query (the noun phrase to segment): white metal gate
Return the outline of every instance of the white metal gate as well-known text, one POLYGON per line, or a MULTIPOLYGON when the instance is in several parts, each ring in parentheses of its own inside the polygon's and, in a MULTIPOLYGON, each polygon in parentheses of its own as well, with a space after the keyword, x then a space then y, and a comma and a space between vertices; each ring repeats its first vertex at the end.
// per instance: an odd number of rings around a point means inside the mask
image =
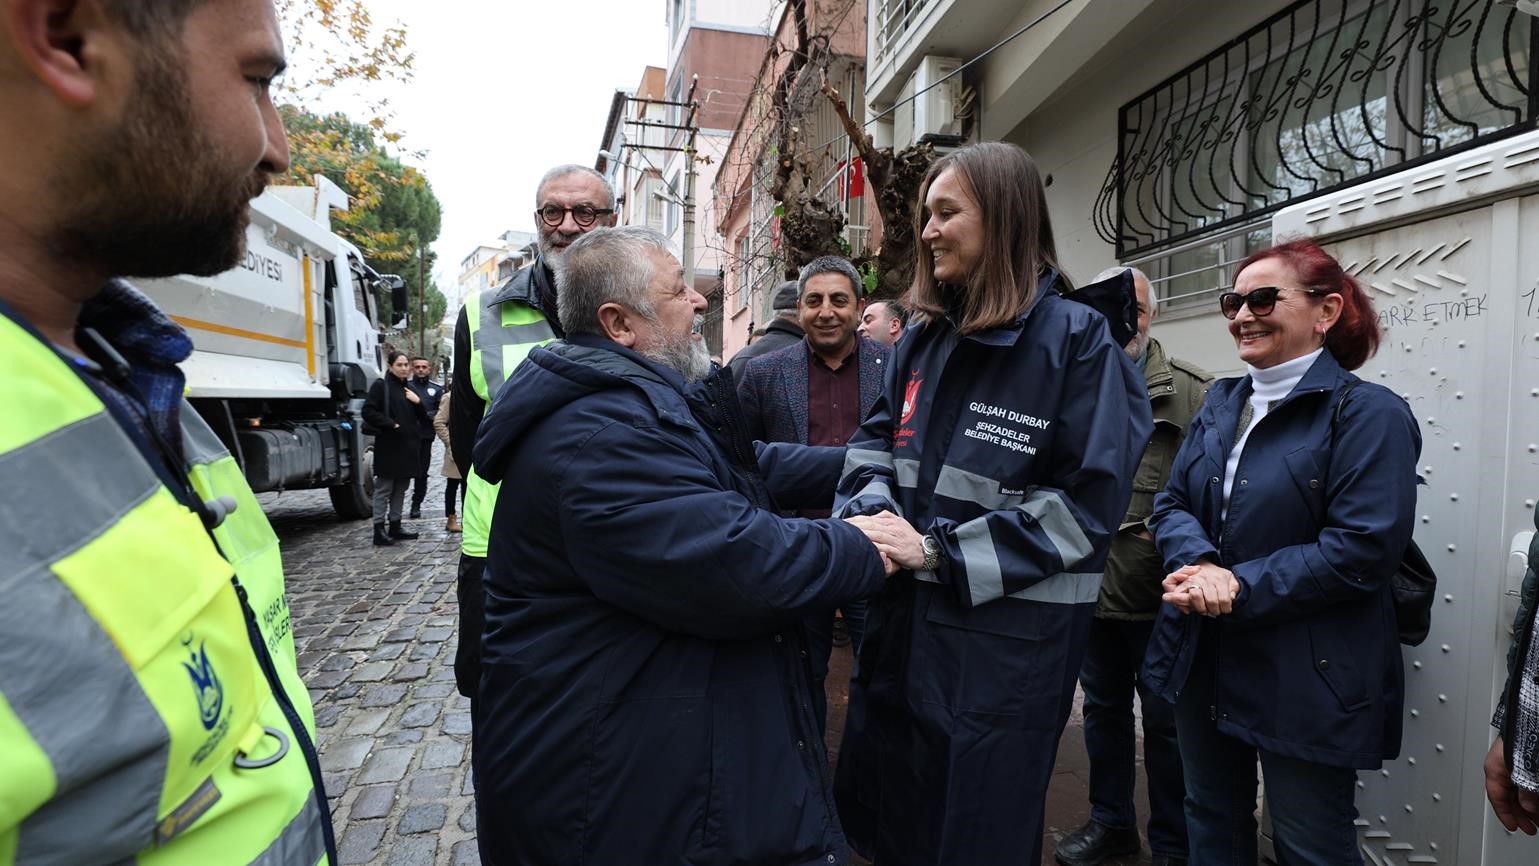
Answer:
MULTIPOLYGON (((1358 774, 1361 848, 1368 863, 1514 866, 1539 862, 1539 845, 1526 837, 1511 837, 1496 823, 1485 800, 1481 764, 1492 734, 1488 721, 1503 679, 1512 619, 1539 487, 1539 194, 1539 133, 1532 133, 1283 210, 1273 221, 1275 239, 1313 235, 1368 287, 1386 331, 1382 349, 1358 373, 1406 396, 1423 434, 1416 538, 1440 577, 1439 596, 1428 641, 1404 652, 1407 689, 1404 743, 1400 757, 1376 771, 1358 774)), ((1168 351, 1219 371, 1233 371, 1239 362, 1217 312, 1160 324, 1156 331, 1168 351)))
POLYGON ((1502 680, 1510 619, 1522 570, 1509 568, 1510 550, 1532 530, 1539 478, 1539 255, 1524 239, 1539 237, 1539 196, 1522 196, 1532 188, 1539 141, 1525 136, 1281 213, 1273 224, 1278 238, 1307 231, 1338 238, 1326 246, 1369 289, 1385 329, 1385 343, 1359 374, 1405 395, 1421 425, 1423 440, 1416 538, 1440 576, 1431 634, 1423 646, 1405 649, 1406 717, 1401 757, 1359 777, 1360 840, 1369 863, 1519 864, 1536 862, 1539 852, 1507 837, 1486 806, 1480 762, 1490 742, 1489 716, 1502 680))

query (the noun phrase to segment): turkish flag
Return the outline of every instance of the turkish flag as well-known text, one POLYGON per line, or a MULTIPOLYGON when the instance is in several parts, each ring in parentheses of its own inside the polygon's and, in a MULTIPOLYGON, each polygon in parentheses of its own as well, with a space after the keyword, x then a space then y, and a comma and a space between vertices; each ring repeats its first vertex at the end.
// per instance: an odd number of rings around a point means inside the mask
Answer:
POLYGON ((855 157, 851 162, 848 172, 847 189, 848 198, 854 199, 864 195, 864 179, 863 164, 860 157, 855 157))

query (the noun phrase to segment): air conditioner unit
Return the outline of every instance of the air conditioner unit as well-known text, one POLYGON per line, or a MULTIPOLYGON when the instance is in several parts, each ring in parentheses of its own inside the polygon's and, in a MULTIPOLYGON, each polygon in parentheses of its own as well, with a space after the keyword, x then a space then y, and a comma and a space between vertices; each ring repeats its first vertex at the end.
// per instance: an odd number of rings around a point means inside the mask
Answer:
POLYGON ((956 145, 962 142, 961 124, 955 115, 962 85, 961 76, 946 77, 957 70, 962 61, 956 58, 926 55, 904 85, 894 112, 894 150, 901 150, 917 143, 928 142, 940 145, 956 145))

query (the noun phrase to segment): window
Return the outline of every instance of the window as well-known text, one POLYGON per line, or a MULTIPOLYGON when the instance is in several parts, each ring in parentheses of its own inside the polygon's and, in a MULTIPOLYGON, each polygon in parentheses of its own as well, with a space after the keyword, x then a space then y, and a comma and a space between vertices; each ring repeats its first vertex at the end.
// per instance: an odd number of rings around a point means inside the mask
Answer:
MULTIPOLYGON (((671 236, 679 230, 682 209, 676 200, 671 197, 665 204, 665 234, 671 236)), ((682 192, 679 185, 680 175, 676 171, 671 177, 667 187, 678 193, 682 192)))
POLYGON ((642 185, 643 203, 645 214, 645 226, 655 229, 663 230, 667 202, 664 196, 662 184, 658 178, 649 177, 644 180, 642 185))
POLYGON ((737 237, 735 244, 735 266, 737 270, 736 284, 732 308, 734 315, 748 306, 750 290, 753 283, 750 258, 749 233, 745 231, 737 237))
POLYGON ((1348 0, 1301 0, 1121 108, 1119 115, 1119 152, 1097 206, 1097 226, 1103 238, 1116 244, 1120 260, 1146 269, 1168 308, 1207 303, 1231 282, 1233 265, 1249 253, 1271 243, 1268 215, 1282 207, 1532 127, 1527 91, 1536 54, 1528 18, 1493 0, 1456 4, 1435 16, 1420 15, 1421 5, 1348 0))

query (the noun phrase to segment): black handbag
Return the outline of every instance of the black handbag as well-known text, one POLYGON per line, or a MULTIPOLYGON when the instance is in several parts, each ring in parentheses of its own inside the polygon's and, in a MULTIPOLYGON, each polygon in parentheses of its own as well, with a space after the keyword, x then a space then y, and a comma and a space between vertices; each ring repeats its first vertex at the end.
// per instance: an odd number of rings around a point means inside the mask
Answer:
MULTIPOLYGON (((1431 612, 1435 601, 1437 578, 1435 572, 1413 538, 1409 541, 1400 563, 1391 580, 1392 597, 1400 643, 1410 646, 1419 646, 1426 638, 1430 629, 1431 612)), ((1342 408, 1350 392, 1361 380, 1353 379, 1342 390, 1342 395, 1335 408, 1331 419, 1332 447, 1334 452, 1336 430, 1342 408)))

